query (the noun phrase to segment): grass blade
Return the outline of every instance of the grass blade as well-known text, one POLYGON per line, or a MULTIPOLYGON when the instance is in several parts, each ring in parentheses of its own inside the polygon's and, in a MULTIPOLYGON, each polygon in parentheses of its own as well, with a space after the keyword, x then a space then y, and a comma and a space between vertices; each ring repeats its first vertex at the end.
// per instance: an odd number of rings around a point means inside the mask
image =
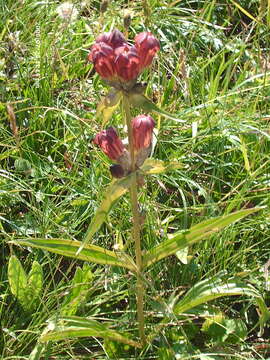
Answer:
POLYGON ((112 265, 119 266, 135 271, 135 267, 130 258, 130 262, 128 255, 125 255, 125 259, 123 260, 112 251, 103 248, 98 246, 92 245, 85 245, 83 249, 78 254, 78 251, 82 243, 78 241, 58 238, 49 239, 43 238, 30 238, 28 239, 23 239, 14 243, 17 244, 37 248, 59 254, 61 255, 99 264, 112 265))
POLYGON ((258 20, 246 10, 238 3, 235 1, 234 0, 230 0, 235 6, 236 7, 245 15, 249 18, 257 23, 260 23, 260 21, 258 20))
POLYGON ((128 338, 124 335, 114 330, 110 329, 105 325, 98 322, 90 319, 73 316, 71 317, 63 317, 59 319, 57 325, 54 323, 50 324, 50 327, 54 327, 54 329, 42 335, 40 340, 41 342, 52 341, 64 340, 68 338, 89 337, 101 337, 101 338, 113 340, 139 348, 142 346, 139 343, 128 338))
POLYGON ((173 234, 168 235, 168 239, 157 246, 146 252, 143 258, 143 266, 146 267, 166 257, 176 253, 176 252, 201 240, 208 238, 208 237, 234 222, 239 220, 244 217, 257 211, 261 208, 254 208, 252 209, 248 209, 242 210, 223 216, 207 220, 198 224, 194 226, 189 230, 185 231, 180 231, 173 234))
POLYGON ((264 301, 261 295, 254 287, 250 285, 234 279, 228 281, 221 279, 221 273, 213 278, 201 281, 192 287, 186 294, 175 306, 173 310, 175 314, 179 315, 190 310, 195 307, 202 304, 220 297, 228 296, 243 295, 247 296, 254 297, 257 303, 261 313, 260 323, 261 327, 261 332, 263 326, 270 317, 270 313, 266 306, 264 301))

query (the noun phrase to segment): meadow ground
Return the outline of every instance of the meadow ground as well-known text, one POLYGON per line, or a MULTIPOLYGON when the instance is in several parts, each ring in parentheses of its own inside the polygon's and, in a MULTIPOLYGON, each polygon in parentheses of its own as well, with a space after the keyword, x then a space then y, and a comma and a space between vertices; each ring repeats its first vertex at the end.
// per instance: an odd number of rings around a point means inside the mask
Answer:
MULTIPOLYGON (((100 13, 100 1, 74 1, 73 15, 67 19, 58 1, 16 0, 0 0, 0 226, 1 254, 0 263, 1 359, 169 359, 270 359, 269 328, 265 323, 264 333, 259 336, 259 313, 253 297, 237 296, 218 299, 184 317, 172 317, 168 324, 157 331, 152 343, 141 351, 96 337, 69 339, 41 344, 37 342, 48 320, 61 314, 82 316, 110 323, 113 328, 129 332, 134 339, 137 333, 135 308, 134 279, 126 270, 83 262, 37 249, 15 245, 16 240, 23 238, 60 238, 82 240, 105 189, 112 179, 109 170, 110 161, 91 142, 103 125, 96 109, 100 99, 108 90, 87 59, 89 48, 98 34, 116 27, 124 32, 123 20, 130 14, 129 40, 147 28, 160 40, 161 48, 152 67, 141 75, 141 80, 147 83, 146 93, 159 107, 175 115, 181 122, 152 114, 157 124, 157 142, 153 156, 164 161, 179 161, 183 167, 166 174, 152 176, 140 192, 140 199, 145 215, 143 231, 143 247, 150 249, 176 230, 187 229, 201 221, 242 209, 261 207, 260 211, 230 226, 207 240, 189 247, 187 254, 183 252, 159 262, 147 272, 146 315, 146 333, 154 333, 157 324, 169 311, 170 303, 199 281, 220 276, 230 279, 234 277, 254 286, 270 306, 268 264, 270 257, 269 205, 270 175, 269 87, 270 75, 270 10, 265 1, 230 0, 192 1, 110 1, 106 12, 100 13), (34 263, 43 278, 36 277, 26 297, 14 296, 8 279, 8 262, 14 254, 28 274, 34 263), (39 292, 36 301, 28 307, 36 288, 39 292)), ((128 194, 115 205, 106 222, 94 236, 93 243, 110 249, 129 241, 131 221, 128 194)), ((116 126, 121 123, 122 111, 116 111, 109 123, 116 126)))

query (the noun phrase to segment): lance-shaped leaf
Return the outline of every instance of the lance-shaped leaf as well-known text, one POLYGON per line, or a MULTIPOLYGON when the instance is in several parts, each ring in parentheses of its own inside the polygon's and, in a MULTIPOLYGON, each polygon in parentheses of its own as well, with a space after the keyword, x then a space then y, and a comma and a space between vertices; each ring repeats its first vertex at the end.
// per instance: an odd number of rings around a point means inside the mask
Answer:
POLYGON ((42 289, 43 281, 43 274, 41 265, 38 262, 34 261, 31 269, 28 275, 25 272, 20 261, 17 257, 13 255, 9 258, 8 276, 12 294, 16 296, 18 300, 26 311, 32 311, 36 306, 42 289))
POLYGON ((12 243, 29 246, 52 252, 58 254, 76 259, 82 260, 99 264, 112 265, 119 266, 135 271, 135 267, 131 258, 127 255, 122 259, 114 252, 95 245, 85 245, 79 254, 78 251, 81 245, 81 242, 73 240, 64 239, 58 238, 26 238, 12 243))
POLYGON ((127 177, 114 181, 107 189, 105 193, 104 197, 93 218, 89 226, 85 237, 80 248, 79 253, 85 244, 91 241, 92 237, 99 229, 105 220, 114 203, 123 195, 128 191, 131 181, 131 175, 127 176, 127 177))
MULTIPOLYGON (((86 243, 90 242, 93 236, 99 229, 105 220, 113 205, 119 198, 127 192, 130 186, 132 174, 124 178, 114 181, 107 189, 103 199, 94 216, 89 226, 85 237, 83 241, 82 246, 86 243)), ((160 160, 150 159, 146 159, 140 170, 147 174, 156 174, 165 172, 173 170, 181 167, 181 164, 174 162, 164 162, 160 160)))
POLYGON ((64 340, 68 338, 89 337, 101 337, 101 338, 113 340, 139 348, 142 346, 139 343, 130 339, 125 335, 107 327, 107 326, 96 321, 85 318, 74 316, 69 317, 62 317, 58 319, 57 324, 51 321, 48 327, 50 330, 42 335, 40 339, 41 342, 52 341, 64 340))
POLYGON ((62 316, 66 315, 67 316, 75 315, 78 307, 85 303, 89 289, 94 276, 89 265, 86 263, 84 263, 83 268, 77 267, 76 271, 73 278, 71 282, 70 290, 68 294, 65 298, 64 304, 62 306, 60 311, 62 316))
POLYGON ((158 107, 150 100, 142 94, 135 92, 129 94, 129 100, 132 105, 144 111, 149 112, 154 112, 160 115, 175 121, 182 123, 186 122, 185 121, 180 119, 175 115, 173 115, 163 110, 158 107))
POLYGON ((173 308, 173 312, 178 315, 185 313, 193 308, 212 300, 216 299, 220 297, 238 295, 243 295, 253 297, 257 303, 260 310, 260 320, 261 332, 263 326, 270 317, 270 313, 266 306, 265 302, 259 292, 252 286, 236 279, 223 280, 221 276, 225 273, 221 273, 216 276, 202 281, 193 286, 173 308))
POLYGON ((42 266, 36 261, 34 261, 32 265, 31 269, 28 275, 28 287, 31 289, 33 298, 38 298, 40 295, 42 290, 43 282, 43 273, 42 266))
POLYGON ((26 293, 27 283, 27 276, 18 258, 14 255, 12 255, 9 260, 8 269, 8 278, 12 294, 17 298, 22 305, 23 306, 27 305, 26 293))
POLYGON ((157 246, 146 252, 146 253, 143 257, 143 266, 146 267, 166 257, 176 253, 176 252, 201 240, 208 238, 214 233, 215 233, 234 222, 239 220, 244 217, 257 211, 261 208, 254 208, 252 209, 248 209, 242 210, 223 216, 207 220, 200 223, 192 227, 188 230, 184 231, 179 231, 173 234, 168 234, 168 240, 166 240, 157 246))
POLYGON ((104 97, 103 97, 98 105, 97 110, 97 115, 102 115, 103 118, 102 127, 104 127, 106 123, 110 120, 114 112, 118 106, 120 102, 121 98, 122 95, 120 91, 113 89, 104 97))
POLYGON ((183 166, 179 163, 175 162, 165 162, 161 160, 158 160, 149 158, 147 159, 146 159, 144 163, 141 167, 140 170, 144 172, 146 174, 156 174, 163 173, 165 172, 174 170, 182 167, 183 166))

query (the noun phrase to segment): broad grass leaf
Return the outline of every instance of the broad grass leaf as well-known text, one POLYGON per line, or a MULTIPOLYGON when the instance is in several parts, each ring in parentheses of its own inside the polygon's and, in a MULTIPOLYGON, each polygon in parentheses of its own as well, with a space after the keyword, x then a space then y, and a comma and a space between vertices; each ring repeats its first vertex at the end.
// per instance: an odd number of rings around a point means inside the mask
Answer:
POLYGON ((28 246, 52 252, 58 254, 76 259, 82 260, 99 264, 112 265, 119 266, 135 271, 135 267, 131 259, 130 259, 127 254, 123 260, 119 257, 114 252, 95 245, 85 245, 79 254, 78 251, 82 243, 78 241, 58 238, 25 238, 13 243, 28 246))
POLYGON ((129 100, 132 105, 144 111, 149 112, 154 112, 160 115, 180 123, 185 123, 185 121, 180 119, 175 115, 173 115, 163 110, 158 107, 150 100, 142 94, 136 93, 131 93, 129 96, 129 100))
POLYGON ((40 341, 42 342, 51 341, 66 340, 67 338, 90 337, 100 337, 105 339, 109 339, 118 341, 122 343, 130 345, 134 347, 140 348, 141 346, 139 343, 130 339, 124 335, 114 330, 108 328, 107 326, 96 321, 85 318, 74 316, 70 317, 62 317, 57 320, 57 324, 50 322, 48 328, 52 329, 41 336, 40 341))
POLYGON ((90 287, 94 276, 91 270, 91 267, 86 263, 84 263, 83 268, 77 267, 76 271, 72 280, 69 293, 66 297, 63 305, 60 311, 62 316, 68 316, 75 315, 78 307, 85 303, 87 296, 90 287))
POLYGON ((14 255, 12 255, 9 260, 8 269, 8 277, 10 288, 12 293, 18 300, 24 308, 28 306, 27 305, 28 300, 26 297, 27 280, 27 276, 25 272, 19 259, 14 255))
POLYGON ((174 170, 182 167, 183 166, 179 163, 175 162, 165 162, 161 160, 152 159, 148 158, 141 167, 140 170, 149 175, 154 174, 164 173, 165 172, 174 170))
POLYGON ((131 175, 127 176, 127 177, 114 181, 107 189, 104 195, 103 199, 94 216, 89 226, 85 237, 78 252, 83 248, 85 244, 91 241, 92 237, 99 229, 105 220, 114 203, 122 196, 128 191, 131 181, 131 175))
POLYGON ((171 255, 184 248, 207 238, 213 234, 221 230, 225 227, 239 220, 248 215, 260 210, 260 208, 255 208, 251 209, 247 209, 238 211, 230 214, 215 218, 207 220, 196 225, 192 227, 186 231, 180 231, 173 234, 168 234, 168 240, 166 240, 157 246, 147 251, 143 257, 143 267, 147 267, 164 258, 171 255))
POLYGON ((220 297, 237 295, 241 295, 253 297, 257 303, 261 314, 260 318, 261 332, 263 326, 270 317, 270 313, 266 306, 264 301, 262 297, 258 291, 252 286, 241 281, 233 279, 227 280, 228 281, 222 279, 223 272, 212 278, 201 281, 194 285, 173 308, 173 312, 178 315, 185 313, 193 308, 212 300, 216 299, 220 297))

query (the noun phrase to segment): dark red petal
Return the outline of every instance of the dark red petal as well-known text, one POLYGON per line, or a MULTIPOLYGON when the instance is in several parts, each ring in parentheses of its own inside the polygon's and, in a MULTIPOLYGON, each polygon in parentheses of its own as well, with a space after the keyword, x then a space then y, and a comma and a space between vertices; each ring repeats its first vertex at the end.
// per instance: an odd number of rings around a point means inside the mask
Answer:
POLYGON ((160 47, 158 40, 154 37, 152 33, 148 32, 144 32, 139 34, 135 37, 135 45, 139 55, 140 61, 140 69, 142 69, 148 66, 152 63, 153 58, 160 47))
POLYGON ((94 140, 94 143, 99 146, 100 146, 103 151, 107 156, 113 160, 116 160, 123 155, 125 149, 123 144, 121 140, 118 136, 117 133, 114 128, 111 127, 106 130, 104 130, 97 134, 94 140))
POLYGON ((151 116, 147 115, 140 115, 132 119, 132 123, 133 135, 135 149, 138 151, 142 148, 148 148, 150 145, 152 141, 152 137, 153 129, 155 125, 155 123, 151 116))
POLYGON ((115 74, 114 59, 114 52, 112 48, 104 42, 99 42, 101 43, 97 43, 92 46, 91 51, 89 55, 89 59, 93 62, 95 69, 99 74, 102 78, 108 79, 112 78, 115 74))
POLYGON ((128 45, 118 47, 115 51, 116 56, 115 61, 115 67, 117 75, 121 78, 126 81, 130 81, 131 80, 136 79, 139 73, 139 59, 136 48, 128 45))
POLYGON ((103 42, 109 45, 110 33, 111 32, 107 32, 107 33, 102 34, 97 37, 95 42, 98 43, 103 42))
POLYGON ((110 44, 114 49, 120 46, 121 46, 126 43, 126 40, 124 36, 118 29, 114 29, 110 34, 109 38, 109 42, 110 44))

